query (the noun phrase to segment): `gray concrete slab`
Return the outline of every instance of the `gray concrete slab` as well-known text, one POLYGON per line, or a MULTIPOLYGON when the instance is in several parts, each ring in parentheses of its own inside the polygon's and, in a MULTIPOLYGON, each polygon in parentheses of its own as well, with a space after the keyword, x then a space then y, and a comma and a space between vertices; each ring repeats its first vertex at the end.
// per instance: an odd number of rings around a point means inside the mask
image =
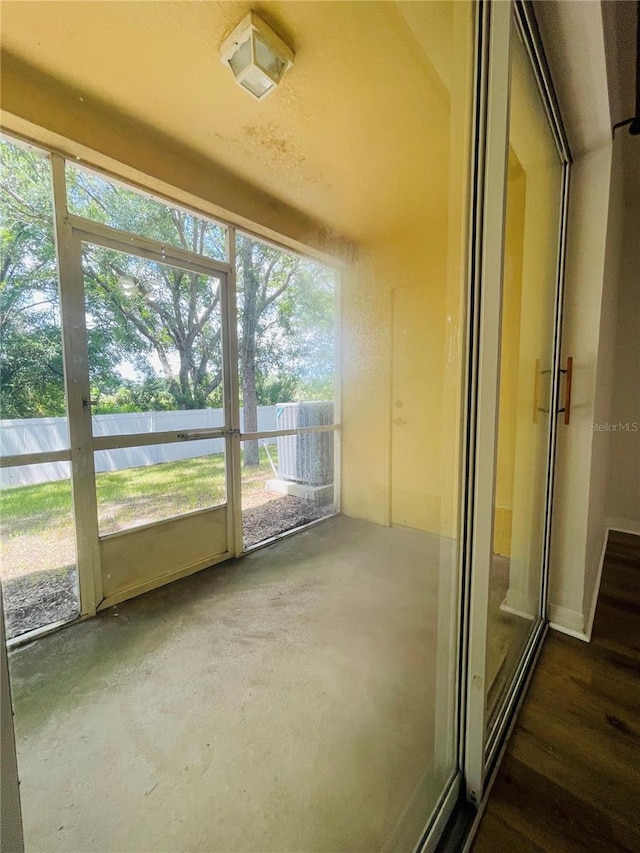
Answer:
MULTIPOLYGON (((338 517, 248 556, 162 588, 11 653, 11 666, 27 851, 366 851, 382 849, 403 821, 421 820, 429 803, 421 801, 417 818, 401 814, 429 772, 433 761, 438 573, 443 544, 438 538, 338 517)), ((401 828, 419 834, 419 823, 401 828)))

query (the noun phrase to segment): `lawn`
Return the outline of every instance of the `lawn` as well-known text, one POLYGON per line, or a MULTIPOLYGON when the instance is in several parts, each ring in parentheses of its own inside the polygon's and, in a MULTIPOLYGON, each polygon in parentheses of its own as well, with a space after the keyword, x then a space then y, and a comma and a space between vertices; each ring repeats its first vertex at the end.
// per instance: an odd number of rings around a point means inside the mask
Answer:
MULTIPOLYGON (((0 490, 0 574, 3 580, 7 630, 10 637, 55 621, 73 618, 78 613, 76 557, 70 480, 64 480, 0 490)), ((96 474, 96 483, 100 531, 102 535, 225 503, 226 493, 224 453, 178 461, 96 474)), ((283 497, 265 490, 265 482, 274 475, 266 450, 260 447, 260 467, 242 470, 242 507, 259 513, 261 505, 283 497)), ((277 460, 277 451, 275 446, 268 448, 275 465, 277 460)), ((264 536, 274 535, 270 528, 264 531, 264 536)))
MULTIPOLYGON (((96 483, 100 529, 102 535, 225 503, 226 495, 224 454, 215 454, 181 461, 96 474, 96 483)), ((0 490, 0 530, 2 538, 2 577, 15 576, 35 571, 60 568, 75 564, 75 548, 72 518, 71 485, 69 479, 0 490)), ((260 468, 242 470, 242 508, 258 505, 271 496, 264 489, 265 481, 274 475, 265 450, 260 447, 260 468)), ((275 465, 277 458, 275 445, 269 449, 275 465)))

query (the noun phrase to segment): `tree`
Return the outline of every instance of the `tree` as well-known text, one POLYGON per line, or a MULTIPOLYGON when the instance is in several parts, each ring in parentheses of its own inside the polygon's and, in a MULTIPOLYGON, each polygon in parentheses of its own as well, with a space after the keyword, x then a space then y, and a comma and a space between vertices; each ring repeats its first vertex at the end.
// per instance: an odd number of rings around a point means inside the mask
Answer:
POLYGON ((3 418, 20 418, 63 414, 65 410, 63 378, 62 352, 59 337, 59 306, 51 192, 48 160, 0 140, 2 163, 0 182, 0 409, 3 418))
MULTIPOLYGON (((300 266, 300 259, 242 235, 237 239, 238 271, 238 294, 240 325, 239 355, 245 432, 257 432, 257 420, 258 398, 257 394, 258 380, 257 346, 259 339, 271 325, 277 321, 278 315, 272 321, 268 315, 268 310, 287 289, 300 266)), ((246 441, 244 449, 244 467, 259 466, 258 441, 246 441)))
MULTIPOLYGON (((324 267, 245 236, 239 236, 237 240, 240 368, 245 432, 257 432, 257 405, 297 400, 333 399, 333 317, 334 275, 324 267), (276 401, 265 392, 274 387, 284 389, 284 396, 276 401)), ((259 465, 258 441, 246 441, 244 449, 244 466, 250 467, 259 465)))
POLYGON ((199 409, 211 404, 211 397, 222 383, 220 303, 219 282, 195 273, 96 247, 86 248, 83 254, 86 293, 92 324, 108 328, 122 358, 138 368, 138 372, 148 382, 159 369, 177 409, 199 409), (155 366, 149 356, 155 356, 155 366))
MULTIPOLYGON (((157 262, 97 247, 84 247, 83 258, 88 309, 96 326, 108 327, 120 350, 122 362, 135 365, 144 382, 151 380, 158 371, 162 375, 178 409, 198 409, 210 405, 222 382, 220 287, 218 280, 157 262)), ((143 235, 199 254, 224 255, 224 233, 218 225, 183 212, 78 170, 68 170, 70 207, 83 215, 122 229, 143 235)))
MULTIPOLYGON (((95 245, 83 244, 89 367, 92 396, 98 398, 97 412, 203 408, 222 404, 221 294, 218 279, 95 245)), ((64 414, 64 398, 58 290, 49 158, 4 141, 1 146, 3 169, 0 184, 1 241, 0 326, 2 359, 0 396, 4 418, 64 414)), ((237 267, 240 370, 245 431, 256 431, 258 405, 302 399, 317 399, 329 393, 333 368, 333 277, 324 267, 245 236, 237 237, 237 267)), ((225 259, 225 235, 222 227, 69 165, 66 169, 69 211, 110 226, 214 258, 225 259)), ((246 442, 245 465, 258 465, 257 443, 246 442)))

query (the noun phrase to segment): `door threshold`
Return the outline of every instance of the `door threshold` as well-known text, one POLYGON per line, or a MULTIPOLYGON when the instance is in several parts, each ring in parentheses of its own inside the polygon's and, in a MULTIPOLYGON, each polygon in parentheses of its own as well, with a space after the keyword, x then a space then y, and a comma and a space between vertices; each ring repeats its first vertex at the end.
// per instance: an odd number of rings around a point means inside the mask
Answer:
POLYGON ((52 634, 72 625, 75 625, 91 617, 87 614, 85 615, 79 615, 71 619, 58 621, 26 632, 10 639, 6 640, 6 647, 9 652, 42 637, 52 634))
POLYGON ((293 535, 323 523, 340 515, 339 511, 318 519, 315 519, 307 523, 264 540, 243 550, 241 557, 246 556, 256 551, 285 539, 293 535))

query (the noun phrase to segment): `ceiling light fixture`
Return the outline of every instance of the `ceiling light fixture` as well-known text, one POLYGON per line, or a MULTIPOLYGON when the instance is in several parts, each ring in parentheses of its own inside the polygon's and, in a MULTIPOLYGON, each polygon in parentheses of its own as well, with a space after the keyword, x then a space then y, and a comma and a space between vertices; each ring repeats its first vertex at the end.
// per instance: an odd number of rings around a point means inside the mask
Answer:
POLYGON ((220 59, 233 73, 236 83, 258 100, 263 99, 278 86, 286 70, 293 65, 294 53, 275 32, 254 13, 250 12, 235 28, 220 47, 220 59))

